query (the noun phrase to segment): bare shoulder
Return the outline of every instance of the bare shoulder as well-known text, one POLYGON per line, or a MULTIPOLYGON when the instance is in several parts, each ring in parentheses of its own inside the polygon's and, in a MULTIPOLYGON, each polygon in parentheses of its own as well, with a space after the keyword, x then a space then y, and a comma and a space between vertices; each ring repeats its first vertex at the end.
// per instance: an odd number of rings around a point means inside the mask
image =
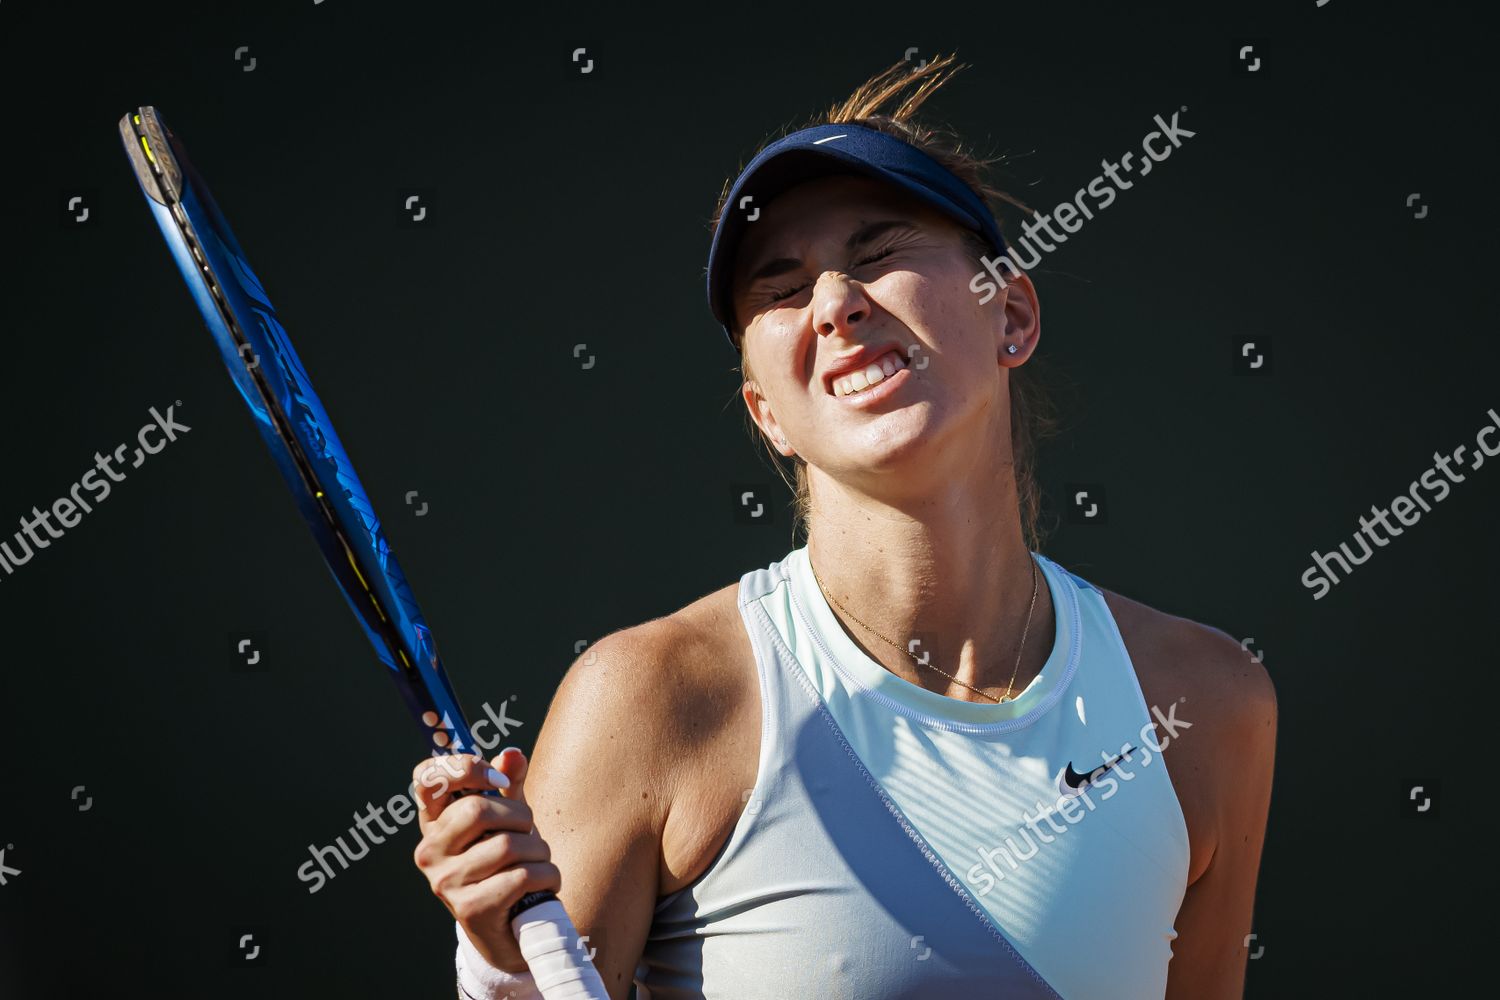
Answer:
POLYGON ((524 784, 526 800, 563 880, 558 894, 576 925, 601 944, 596 961, 614 996, 622 996, 648 935, 655 903, 705 870, 737 820, 746 767, 753 783, 758 741, 758 686, 747 689, 736 630, 750 641, 737 621, 736 586, 714 592, 669 615, 613 632, 584 650, 570 666, 552 700, 533 749, 524 784))
POLYGON ((577 818, 609 816, 612 825, 632 827, 635 835, 652 844, 657 863, 656 889, 663 894, 677 890, 704 871, 732 829, 743 803, 742 790, 754 786, 760 739, 759 688, 751 643, 739 615, 737 582, 710 593, 671 614, 611 633, 584 650, 568 671, 553 700, 534 755, 539 774, 571 787, 577 818))
POLYGON ((736 583, 712 592, 667 615, 610 633, 582 652, 570 668, 558 694, 610 701, 609 714, 628 717, 646 730, 683 748, 710 734, 719 718, 745 695, 747 679, 753 681, 753 654, 738 612, 736 583), (585 696, 580 689, 596 692, 585 696), (747 678, 746 663, 752 667, 747 678))
POLYGON ((1187 823, 1192 850, 1190 884, 1203 874, 1223 837, 1245 837, 1248 825, 1263 824, 1273 765, 1278 711, 1274 686, 1260 658, 1222 630, 1162 611, 1106 590, 1103 594, 1118 626, 1156 724, 1167 766, 1187 823))
POLYGON ((1220 629, 1154 609, 1142 603, 1110 591, 1102 591, 1119 628, 1149 704, 1159 706, 1164 713, 1173 702, 1184 712, 1190 708, 1212 729, 1221 731, 1274 726, 1277 700, 1271 679, 1260 658, 1220 629))

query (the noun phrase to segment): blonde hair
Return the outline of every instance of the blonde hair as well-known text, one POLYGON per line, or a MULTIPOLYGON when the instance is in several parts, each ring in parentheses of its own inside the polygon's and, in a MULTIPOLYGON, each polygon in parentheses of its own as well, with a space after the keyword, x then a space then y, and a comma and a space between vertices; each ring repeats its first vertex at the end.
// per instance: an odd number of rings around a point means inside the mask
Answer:
MULTIPOLYGON (((988 182, 986 175, 998 158, 979 157, 952 129, 917 120, 915 114, 932 95, 965 67, 951 54, 914 68, 909 62, 898 62, 867 80, 842 101, 797 128, 826 124, 857 124, 893 135, 926 153, 954 174, 990 205, 998 220, 1003 205, 1012 205, 1030 214, 1028 206, 988 182)), ((1026 367, 1033 369, 1023 376, 1019 367, 1009 371, 1012 460, 1022 532, 1028 546, 1039 551, 1042 541, 1039 525, 1041 494, 1035 471, 1036 444, 1055 433, 1058 421, 1036 368, 1038 358, 1032 357, 1026 367)), ((805 459, 793 455, 794 479, 788 479, 782 456, 760 429, 746 407, 747 429, 753 441, 758 438, 793 495, 793 545, 799 532, 805 532, 810 511, 809 479, 805 459)), ((980 234, 966 230, 963 238, 976 260, 993 250, 980 234)), ((740 351, 741 382, 756 380, 743 351, 742 331, 735 327, 730 330, 740 351)), ((712 227, 717 230, 733 180, 727 178, 713 216, 712 227)), ((787 129, 762 143, 762 148, 791 131, 787 129)))

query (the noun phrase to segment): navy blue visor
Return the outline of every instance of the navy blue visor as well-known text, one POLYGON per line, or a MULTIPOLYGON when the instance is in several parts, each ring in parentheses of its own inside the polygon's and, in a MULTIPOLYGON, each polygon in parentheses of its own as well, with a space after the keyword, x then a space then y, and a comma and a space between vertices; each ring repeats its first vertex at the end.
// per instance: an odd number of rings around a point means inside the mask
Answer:
POLYGON ((712 241, 707 268, 707 290, 711 312, 723 327, 731 347, 736 347, 733 333, 734 311, 730 295, 737 248, 748 225, 753 225, 763 207, 780 194, 801 182, 834 174, 861 174, 888 182, 943 213, 965 227, 980 234, 999 255, 1005 253, 1005 243, 989 205, 965 183, 930 156, 901 139, 862 125, 818 125, 792 133, 763 148, 738 176, 726 200, 712 241))

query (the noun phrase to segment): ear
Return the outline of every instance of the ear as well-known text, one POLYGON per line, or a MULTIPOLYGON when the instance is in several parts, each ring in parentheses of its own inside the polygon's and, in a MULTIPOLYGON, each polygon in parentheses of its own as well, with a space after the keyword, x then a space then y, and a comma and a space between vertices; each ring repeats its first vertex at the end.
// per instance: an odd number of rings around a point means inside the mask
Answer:
POLYGON ((769 402, 761 392, 760 387, 755 381, 747 379, 742 383, 741 394, 756 425, 767 438, 771 447, 783 456, 790 457, 795 454, 795 450, 786 440, 769 402))
POLYGON ((1006 282, 1003 298, 999 297, 990 304, 999 307, 1002 324, 998 346, 998 360, 1002 367, 1012 368, 1025 364, 1036 348, 1040 334, 1040 306, 1035 289, 1028 275, 1023 273, 1006 282), (1012 345, 1016 348, 1014 354, 1009 349, 1012 345))

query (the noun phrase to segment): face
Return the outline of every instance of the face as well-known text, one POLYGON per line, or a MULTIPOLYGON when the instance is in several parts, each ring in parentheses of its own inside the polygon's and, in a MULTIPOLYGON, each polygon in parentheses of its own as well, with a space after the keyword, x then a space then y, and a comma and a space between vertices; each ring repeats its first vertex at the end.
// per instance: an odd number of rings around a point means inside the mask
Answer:
POLYGON ((1040 329, 1035 291, 1023 274, 983 305, 969 284, 980 269, 957 224, 894 188, 868 177, 836 176, 803 183, 767 204, 739 247, 732 295, 744 351, 755 380, 743 388, 744 399, 769 440, 788 439, 782 454, 799 453, 812 468, 847 482, 904 467, 920 482, 984 452, 996 460, 1009 455, 1009 401, 1006 371, 1029 358, 1040 329), (883 373, 894 363, 903 369, 849 396, 832 371, 857 351, 894 347, 894 357, 869 357, 883 373))

